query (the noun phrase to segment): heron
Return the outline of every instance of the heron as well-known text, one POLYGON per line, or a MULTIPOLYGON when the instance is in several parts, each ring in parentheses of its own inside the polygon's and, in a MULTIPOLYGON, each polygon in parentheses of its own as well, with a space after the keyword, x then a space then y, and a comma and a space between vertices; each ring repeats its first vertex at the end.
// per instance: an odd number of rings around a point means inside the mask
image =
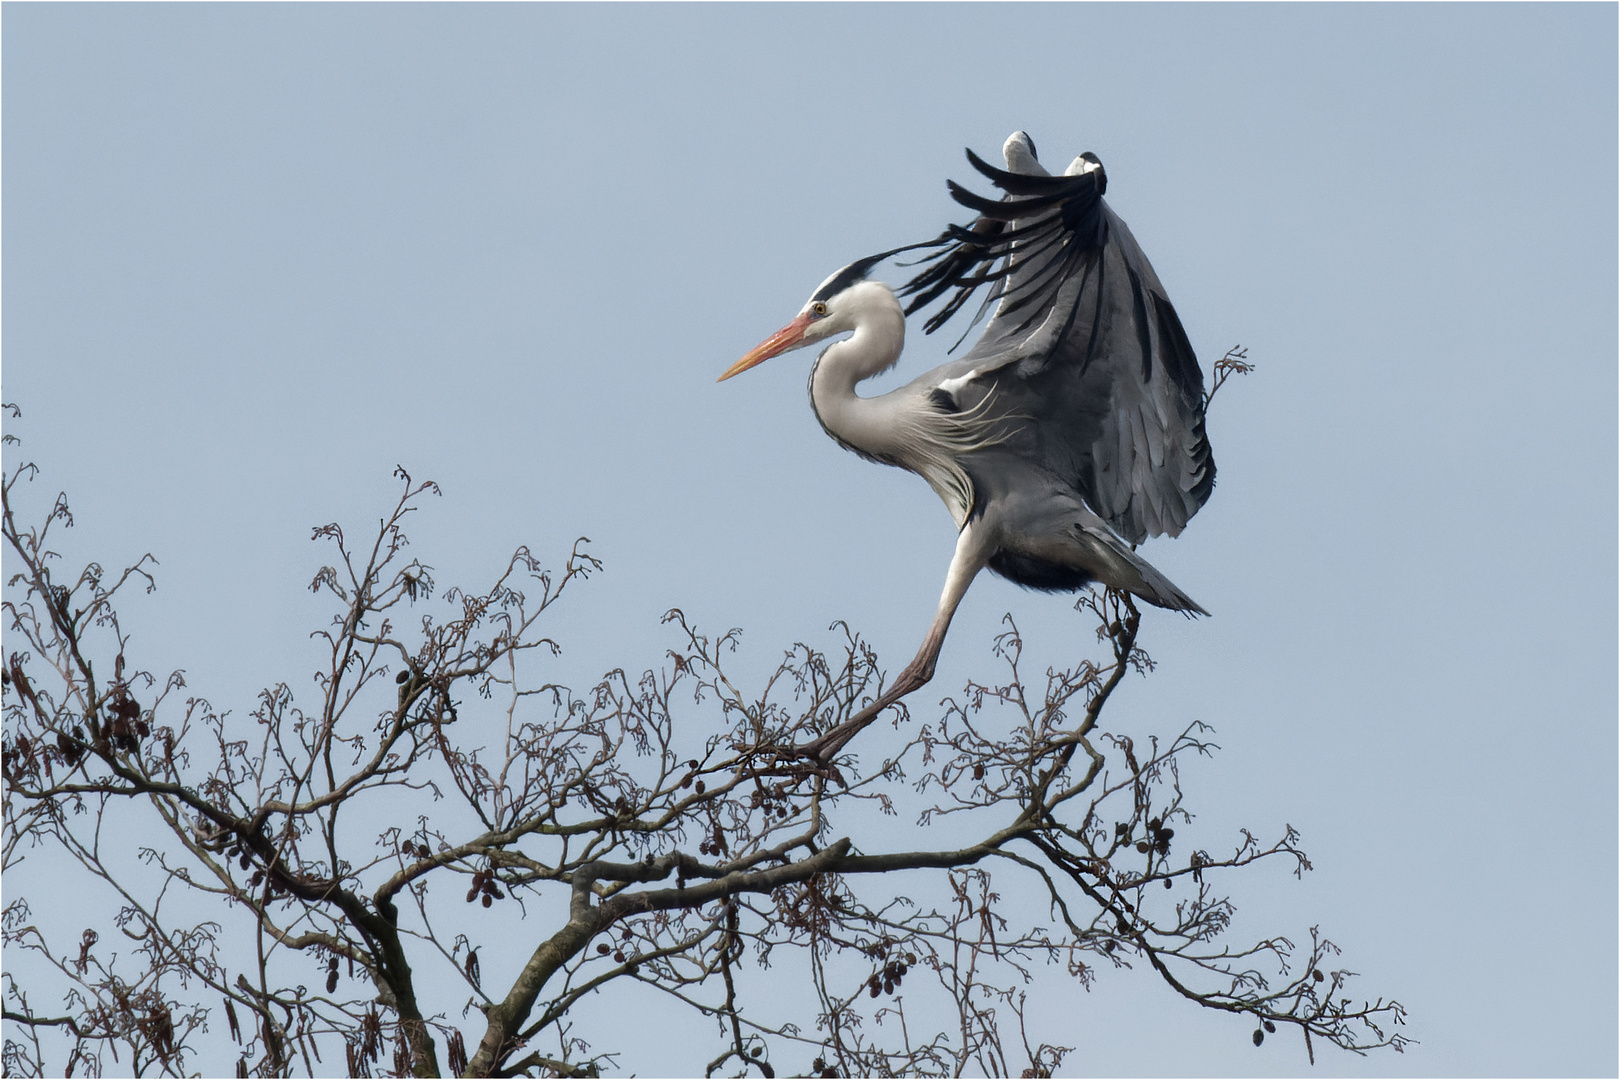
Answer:
POLYGON ((864 458, 910 470, 925 479, 949 509, 959 533, 938 606, 915 658, 870 705, 796 751, 826 768, 850 739, 889 706, 930 681, 954 612, 981 569, 1032 589, 1067 593, 1100 583, 1189 616, 1208 613, 1134 550, 1148 536, 1177 535, 1213 492, 1216 470, 1206 432, 1203 376, 1188 337, 1158 277, 1128 228, 1103 199, 1108 177, 1095 153, 1083 153, 1058 177, 1041 165, 1032 139, 1020 130, 1005 140, 1003 170, 967 150, 969 164, 1004 194, 993 200, 948 180, 951 197, 978 216, 966 226, 951 224, 938 237, 861 258, 826 278, 793 319, 721 374, 722 382, 783 353, 830 341, 810 369, 809 396, 816 419, 833 440, 864 458), (960 341, 990 312, 984 331, 969 351, 889 393, 864 398, 856 387, 896 365, 903 349, 907 317, 944 296, 945 302, 923 325, 928 335, 943 327, 982 288, 984 297, 960 341), (920 271, 897 289, 870 276, 878 264, 907 252, 920 271))

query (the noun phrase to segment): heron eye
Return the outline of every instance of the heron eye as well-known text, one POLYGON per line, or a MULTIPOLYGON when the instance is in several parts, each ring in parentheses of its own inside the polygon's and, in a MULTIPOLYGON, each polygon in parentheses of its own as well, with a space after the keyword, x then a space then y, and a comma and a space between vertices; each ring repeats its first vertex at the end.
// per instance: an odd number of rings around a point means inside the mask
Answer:
POLYGON ((817 302, 812 305, 812 310, 813 314, 819 317, 827 315, 828 311, 827 305, 821 302, 817 302))

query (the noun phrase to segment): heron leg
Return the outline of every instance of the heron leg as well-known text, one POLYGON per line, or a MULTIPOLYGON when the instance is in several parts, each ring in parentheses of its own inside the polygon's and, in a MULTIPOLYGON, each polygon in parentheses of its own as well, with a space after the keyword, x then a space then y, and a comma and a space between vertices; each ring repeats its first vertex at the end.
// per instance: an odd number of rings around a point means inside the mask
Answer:
POLYGON ((975 524, 970 522, 961 530, 936 614, 916 656, 899 674, 889 689, 853 717, 799 748, 798 754, 827 764, 857 733, 872 723, 883 710, 930 681, 935 671, 937 660, 954 613, 978 572, 986 565, 990 554, 975 531, 975 524))

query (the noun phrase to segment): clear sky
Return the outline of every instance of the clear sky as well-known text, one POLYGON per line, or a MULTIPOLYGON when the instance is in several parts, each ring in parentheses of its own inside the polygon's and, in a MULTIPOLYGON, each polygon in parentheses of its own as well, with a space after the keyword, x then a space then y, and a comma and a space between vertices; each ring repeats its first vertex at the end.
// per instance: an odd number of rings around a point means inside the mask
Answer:
MULTIPOLYGON (((76 510, 75 550, 114 565, 154 552, 162 587, 126 615, 146 667, 186 667, 193 690, 245 713, 257 686, 308 678, 314 524, 372 522, 393 499, 396 462, 446 491, 413 525, 417 551, 448 582, 480 583, 521 542, 557 562, 581 533, 608 565, 555 623, 566 678, 583 687, 607 667, 655 665, 668 639, 657 616, 677 604, 703 626, 746 628, 744 663, 771 666, 782 648, 847 618, 897 670, 921 638, 953 546, 951 519, 922 480, 845 454, 818 428, 803 391, 810 352, 785 356, 721 386, 714 377, 791 315, 832 269, 964 219, 943 185, 1022 127, 1056 168, 1088 149, 1107 165, 1110 201, 1149 254, 1206 366, 1242 343, 1259 371, 1222 392, 1209 423, 1220 486, 1180 540, 1149 542, 1146 556, 1215 615, 1195 623, 1155 611, 1142 633, 1161 670, 1116 699, 1115 722, 1139 734, 1210 722, 1224 751, 1187 778, 1203 828, 1301 829, 1315 872, 1250 882, 1252 925, 1301 937, 1316 922, 1344 948, 1364 992, 1396 995, 1413 1012, 1407 1056, 1326 1057, 1322 1074, 1614 1074, 1616 1061, 1616 124, 1616 6, 392 6, 10 5, 3 8, 4 396, 25 412, 9 429, 76 510)), ((1070 1005, 1080 1072, 1301 1072, 1298 1046, 1249 1047, 1246 1028, 1112 975, 1070 1005)), ((1064 602, 984 576, 967 596, 924 704, 991 670, 988 643, 1011 610, 1043 663, 1072 656, 1084 630, 1064 602)), ((947 343, 914 332, 893 384, 941 361, 947 343)), ((646 1074, 670 1065, 645 1046, 621 1061, 646 1074)))

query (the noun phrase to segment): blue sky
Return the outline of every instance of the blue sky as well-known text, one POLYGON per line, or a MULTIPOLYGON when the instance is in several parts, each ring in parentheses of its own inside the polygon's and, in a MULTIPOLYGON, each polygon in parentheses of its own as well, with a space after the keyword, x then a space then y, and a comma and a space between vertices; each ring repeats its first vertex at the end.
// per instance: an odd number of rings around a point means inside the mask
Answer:
MULTIPOLYGON (((1325 1074, 1612 1074, 1616 1069, 1616 10, 1613 5, 1267 6, 113 6, 8 4, 4 9, 4 396, 24 409, 11 429, 77 511, 73 545, 109 565, 155 553, 162 587, 127 612, 148 667, 185 667, 195 690, 244 711, 254 689, 309 669, 311 525, 372 520, 391 503, 396 462, 446 491, 412 535, 443 581, 481 581, 521 542, 558 561, 581 533, 608 564, 556 627, 571 681, 658 662, 667 639, 657 616, 678 604, 703 626, 746 628, 744 662, 767 668, 786 646, 847 618, 896 669, 920 640, 953 546, 950 518, 920 479, 856 459, 824 437, 804 398, 808 352, 788 355, 717 387, 713 380, 842 264, 961 220, 943 184, 1021 127, 1057 167, 1089 148, 1107 165, 1110 200, 1151 257, 1207 367, 1231 344, 1247 345, 1258 372, 1222 391, 1208 426, 1221 474, 1215 496, 1179 540, 1150 542, 1144 554, 1215 615, 1195 623, 1153 612, 1143 636, 1162 668, 1118 702, 1116 723, 1166 733, 1196 718, 1215 725, 1223 751, 1190 781, 1209 828, 1297 826, 1318 869, 1248 899, 1257 925, 1301 935, 1315 922, 1344 947, 1367 992, 1393 994, 1411 1008, 1416 1045, 1404 1057, 1326 1058, 1325 1074)), ((1246 1033, 1123 977, 1073 1001, 1085 1072, 1297 1072, 1303 1053, 1248 1047, 1246 1033)), ((1008 611, 1046 661, 1071 656, 1081 629, 1065 603, 985 576, 963 604, 926 702, 989 670, 989 640, 1008 611)), ((914 331, 892 386, 941 361, 946 344, 914 331)))

